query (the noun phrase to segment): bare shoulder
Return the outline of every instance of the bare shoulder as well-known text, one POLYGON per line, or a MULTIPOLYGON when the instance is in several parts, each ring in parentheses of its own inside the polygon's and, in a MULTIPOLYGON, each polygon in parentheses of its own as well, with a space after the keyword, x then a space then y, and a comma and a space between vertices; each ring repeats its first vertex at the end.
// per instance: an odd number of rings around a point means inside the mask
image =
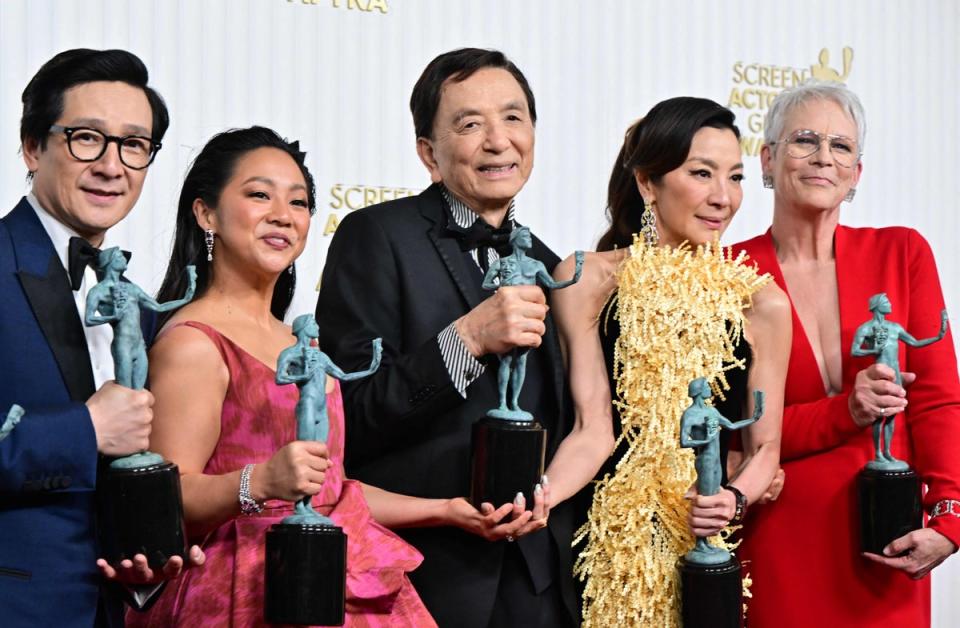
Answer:
MULTIPOLYGON (((550 299, 553 312, 560 324, 562 330, 575 332, 595 326, 604 304, 616 288, 616 272, 620 263, 626 256, 626 251, 585 252, 582 274, 578 282, 567 288, 551 292, 550 299)), ((570 256, 559 265, 555 274, 556 278, 562 281, 573 276, 575 265, 574 257, 570 256)))
POLYGON ((178 321, 179 315, 166 324, 153 344, 149 353, 151 376, 167 370, 178 371, 193 378, 217 374, 227 375, 227 370, 220 353, 212 340, 201 330, 190 326, 177 324, 191 318, 184 318, 178 321))
MULTIPOLYGON (((616 250, 614 251, 592 252, 584 252, 584 260, 580 284, 593 287, 613 282, 615 273, 619 265, 626 256, 626 250, 616 250)), ((554 271, 554 278, 561 281, 572 278, 575 271, 575 255, 570 255, 559 264, 554 271)))
POLYGON ((790 301, 786 293, 774 282, 770 282, 753 295, 752 307, 748 310, 747 315, 753 322, 759 322, 777 325, 790 323, 792 316, 790 301))

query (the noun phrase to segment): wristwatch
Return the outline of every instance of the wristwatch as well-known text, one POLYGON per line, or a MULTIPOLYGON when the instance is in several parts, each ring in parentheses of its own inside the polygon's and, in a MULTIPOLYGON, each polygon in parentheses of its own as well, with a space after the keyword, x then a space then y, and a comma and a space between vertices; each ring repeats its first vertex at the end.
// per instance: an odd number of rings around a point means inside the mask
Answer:
POLYGON ((747 498, 741 491, 731 484, 727 484, 724 488, 735 495, 736 505, 735 513, 728 525, 737 525, 741 523, 746 515, 748 504, 747 498))
POLYGON ((241 512, 246 515, 256 514, 261 512, 263 508, 252 496, 250 492, 250 477, 255 464, 247 464, 241 472, 238 496, 241 512))

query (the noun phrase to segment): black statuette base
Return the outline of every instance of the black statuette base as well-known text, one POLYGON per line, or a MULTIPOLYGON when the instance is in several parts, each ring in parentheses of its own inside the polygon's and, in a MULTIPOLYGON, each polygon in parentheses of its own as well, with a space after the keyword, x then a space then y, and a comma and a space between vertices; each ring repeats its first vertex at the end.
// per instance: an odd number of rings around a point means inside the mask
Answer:
POLYGON ((884 547, 897 538, 922 527, 922 512, 920 479, 912 469, 893 471, 863 468, 858 475, 857 483, 860 523, 860 551, 882 554, 884 547))
POLYGON ((528 509, 533 509, 533 490, 543 475, 547 431, 535 421, 527 422, 505 420, 488 417, 483 417, 473 424, 471 444, 471 482, 470 501, 478 510, 482 503, 487 502, 498 508, 504 504, 513 502, 518 492, 523 492, 528 509))
POLYGON ((264 618, 267 623, 334 626, 343 625, 345 618, 345 590, 347 537, 339 527, 326 525, 279 524, 272 525, 266 536, 264 618))
POLYGON ((161 568, 173 556, 186 557, 186 544, 179 470, 175 463, 165 463, 137 469, 104 469, 98 490, 102 492, 100 499, 100 519, 98 523, 104 557, 112 566, 139 553, 146 555, 151 568, 161 568))
POLYGON ((681 557, 679 567, 681 575, 682 605, 682 624, 684 628, 741 628, 743 624, 743 611, 741 570, 739 562, 734 557, 725 563, 714 565, 701 565, 687 562, 681 557))

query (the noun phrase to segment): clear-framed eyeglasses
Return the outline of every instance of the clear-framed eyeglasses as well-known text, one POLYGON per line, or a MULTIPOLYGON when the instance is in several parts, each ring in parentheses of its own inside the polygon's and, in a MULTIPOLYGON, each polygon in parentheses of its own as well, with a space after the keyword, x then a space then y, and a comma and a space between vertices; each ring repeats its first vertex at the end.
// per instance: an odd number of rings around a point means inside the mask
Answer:
POLYGON ((835 135, 823 135, 815 131, 807 129, 800 129, 793 132, 783 140, 771 143, 771 145, 782 144, 788 156, 799 159, 808 157, 818 151, 823 142, 827 142, 830 151, 837 164, 843 167, 852 167, 859 161, 862 155, 858 148, 856 140, 845 136, 835 135))
POLYGON ((83 127, 67 127, 60 125, 51 125, 49 133, 63 133, 66 137, 69 152, 77 160, 83 162, 92 162, 101 158, 107 150, 108 145, 112 142, 117 144, 120 161, 126 166, 132 169, 139 170, 147 168, 152 162, 162 145, 148 137, 135 135, 123 136, 111 136, 93 128, 83 127))

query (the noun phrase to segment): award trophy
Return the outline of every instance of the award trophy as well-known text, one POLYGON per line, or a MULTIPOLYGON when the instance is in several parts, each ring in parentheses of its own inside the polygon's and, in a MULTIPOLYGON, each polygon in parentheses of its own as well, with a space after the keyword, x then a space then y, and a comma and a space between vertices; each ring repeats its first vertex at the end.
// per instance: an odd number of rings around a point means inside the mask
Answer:
MULTIPOLYGON (((517 348, 498 357, 500 361, 498 375, 499 407, 490 410, 473 425, 471 443, 471 482, 470 501, 478 510, 485 501, 497 507, 514 501, 517 493, 524 493, 528 505, 533 503, 533 490, 543 477, 546 440, 546 431, 530 413, 519 408, 519 397, 525 375, 528 348, 517 348)), ((510 233, 509 242, 513 249, 511 253, 500 258, 490 266, 483 280, 484 290, 493 290, 500 286, 536 285, 538 280, 547 289, 561 289, 578 282, 582 270, 583 252, 576 252, 576 270, 573 278, 567 281, 555 282, 540 261, 526 256, 526 251, 532 247, 532 237, 527 227, 517 227, 510 233), (493 281, 498 276, 499 284, 493 281)))
MULTIPOLYGON (((101 476, 98 489, 100 493, 99 523, 105 559, 113 565, 143 553, 152 568, 161 568, 173 556, 185 556, 186 543, 179 471, 176 465, 148 450, 113 460, 101 476)), ((147 353, 140 322, 141 307, 163 313, 177 308, 191 301, 195 288, 195 268, 189 265, 186 270, 189 280, 188 290, 182 299, 161 304, 122 276, 127 267, 127 255, 115 246, 100 252, 97 259, 101 279, 87 295, 85 323, 90 326, 108 323, 113 327, 112 355, 115 367, 115 380, 119 385, 136 390, 143 390, 147 377, 147 353)))
MULTIPOLYGON (((294 513, 271 527, 266 536, 264 619, 269 623, 313 625, 343 625, 345 617, 345 596, 347 535, 331 519, 315 511, 308 496, 296 503, 294 513)), ((297 440, 327 441, 329 424, 326 408, 326 375, 342 381, 356 380, 373 374, 379 366, 381 354, 380 338, 373 340, 373 357, 369 370, 346 374, 314 345, 320 331, 313 314, 304 314, 294 320, 292 327, 297 340, 294 345, 283 350, 279 356, 276 377, 277 385, 294 383, 299 387, 300 398, 296 406, 297 440)))
MULTIPOLYGON (((740 564, 728 550, 712 546, 706 538, 697 537, 695 547, 680 559, 682 599, 682 620, 684 628, 739 628, 742 624, 742 588, 740 564)), ((713 395, 705 378, 697 378, 690 383, 687 394, 694 400, 681 417, 680 447, 696 449, 697 492, 705 497, 720 492, 722 476, 719 437, 720 429, 737 430, 756 422, 763 415, 764 395, 762 391, 754 391, 755 407, 753 417, 733 422, 724 417, 714 408, 704 404, 713 395)))
POLYGON ((0 441, 4 440, 16 426, 20 421, 25 413, 24 409, 20 406, 14 403, 9 410, 4 422, 0 426, 0 441))
MULTIPOLYGON (((860 516, 860 550, 882 555, 884 547, 897 538, 922 527, 922 512, 920 479, 907 463, 893 457, 890 449, 895 427, 895 414, 889 414, 881 408, 881 416, 873 423, 873 438, 875 457, 858 473, 857 488, 860 516)), ((876 355, 876 363, 887 365, 894 371, 896 384, 902 385, 899 363, 899 341, 917 349, 933 343, 945 337, 948 324, 946 309, 941 313, 941 328, 937 336, 918 341, 900 325, 885 318, 892 310, 887 294, 879 293, 870 297, 868 306, 873 315, 872 319, 859 326, 855 334, 851 354, 855 357, 876 355)))

